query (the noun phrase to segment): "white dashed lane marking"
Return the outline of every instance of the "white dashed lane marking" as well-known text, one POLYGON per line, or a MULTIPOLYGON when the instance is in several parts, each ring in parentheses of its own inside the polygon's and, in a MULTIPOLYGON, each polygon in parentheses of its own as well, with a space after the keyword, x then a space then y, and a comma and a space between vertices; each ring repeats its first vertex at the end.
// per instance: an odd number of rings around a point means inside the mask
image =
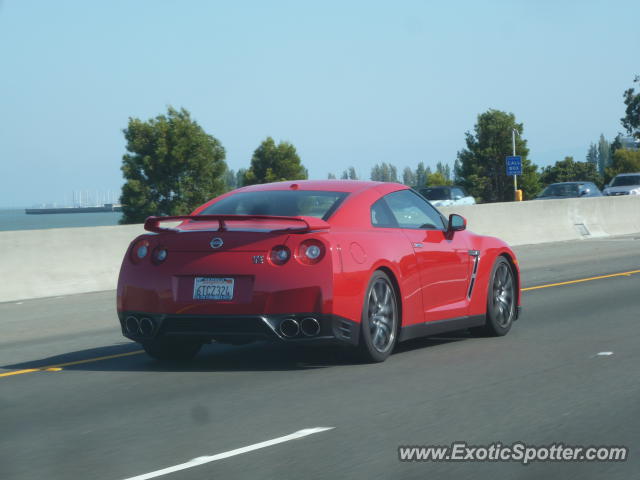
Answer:
POLYGON ((201 465, 235 456, 282 443, 299 439, 314 434, 330 430, 335 427, 317 427, 300 430, 288 435, 247 446, 210 456, 198 457, 187 462, 133 477, 129 477, 123 480, 144 480, 154 478, 201 465))

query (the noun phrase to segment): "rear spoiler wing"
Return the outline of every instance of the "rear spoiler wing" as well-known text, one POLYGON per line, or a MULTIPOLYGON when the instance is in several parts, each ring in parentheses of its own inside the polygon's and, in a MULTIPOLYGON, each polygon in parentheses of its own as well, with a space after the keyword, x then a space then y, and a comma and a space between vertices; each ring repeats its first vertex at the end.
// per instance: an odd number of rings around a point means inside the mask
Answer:
POLYGON ((198 222, 217 221, 219 225, 217 231, 227 231, 227 227, 226 222, 231 221, 270 220, 280 221, 297 222, 301 224, 300 226, 275 230, 273 232, 291 232, 302 233, 310 231, 323 230, 327 230, 331 227, 327 222, 317 217, 303 216, 290 217, 286 216, 254 215, 186 215, 182 216, 152 216, 147 218, 144 224, 145 230, 156 233, 173 232, 177 233, 185 231, 179 229, 159 226, 161 222, 192 221, 198 222))

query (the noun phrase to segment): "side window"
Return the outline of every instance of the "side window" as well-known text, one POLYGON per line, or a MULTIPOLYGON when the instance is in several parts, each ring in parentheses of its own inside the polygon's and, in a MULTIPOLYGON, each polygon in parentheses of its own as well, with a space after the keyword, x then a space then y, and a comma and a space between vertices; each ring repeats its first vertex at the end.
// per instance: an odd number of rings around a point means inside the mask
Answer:
POLYGON ((452 198, 460 197, 461 198, 466 196, 462 189, 454 187, 453 189, 452 187, 452 198))
POLYGON ((403 190, 386 195, 384 198, 399 227, 411 229, 439 229, 444 230, 444 223, 440 215, 437 210, 426 202, 421 196, 410 190, 403 190))
POLYGON ((371 222, 372 226, 382 228, 397 228, 398 226, 392 214, 384 200, 385 199, 380 199, 372 205, 371 210, 371 222))

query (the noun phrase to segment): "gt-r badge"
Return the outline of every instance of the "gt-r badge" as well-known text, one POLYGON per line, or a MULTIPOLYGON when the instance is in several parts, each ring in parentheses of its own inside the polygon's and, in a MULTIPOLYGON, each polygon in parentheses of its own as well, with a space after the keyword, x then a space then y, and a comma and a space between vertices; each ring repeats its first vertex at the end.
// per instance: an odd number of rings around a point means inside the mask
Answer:
POLYGON ((221 237, 214 237, 210 242, 210 247, 214 249, 217 249, 222 247, 224 243, 221 237))
POLYGON ((252 257, 254 265, 255 264, 264 264, 264 256, 262 255, 256 255, 252 257))

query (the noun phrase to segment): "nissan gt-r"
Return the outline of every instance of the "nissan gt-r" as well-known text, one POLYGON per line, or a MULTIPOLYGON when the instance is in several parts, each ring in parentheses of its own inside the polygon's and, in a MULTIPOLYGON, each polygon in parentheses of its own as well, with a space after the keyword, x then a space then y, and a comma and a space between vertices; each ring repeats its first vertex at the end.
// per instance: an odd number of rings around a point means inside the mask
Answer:
POLYGON ((333 181, 289 181, 243 187, 215 198, 186 216, 148 217, 144 226, 148 232, 133 240, 124 257, 117 287, 117 309, 123 335, 141 344, 148 354, 159 359, 187 359, 195 356, 203 344, 211 342, 241 344, 259 340, 300 343, 338 343, 355 348, 365 361, 383 362, 401 341, 465 328, 481 335, 503 336, 508 333, 520 312, 520 281, 517 257, 505 242, 493 237, 477 235, 467 230, 465 218, 455 214, 445 217, 422 196, 404 185, 393 183, 337 180, 333 181))

